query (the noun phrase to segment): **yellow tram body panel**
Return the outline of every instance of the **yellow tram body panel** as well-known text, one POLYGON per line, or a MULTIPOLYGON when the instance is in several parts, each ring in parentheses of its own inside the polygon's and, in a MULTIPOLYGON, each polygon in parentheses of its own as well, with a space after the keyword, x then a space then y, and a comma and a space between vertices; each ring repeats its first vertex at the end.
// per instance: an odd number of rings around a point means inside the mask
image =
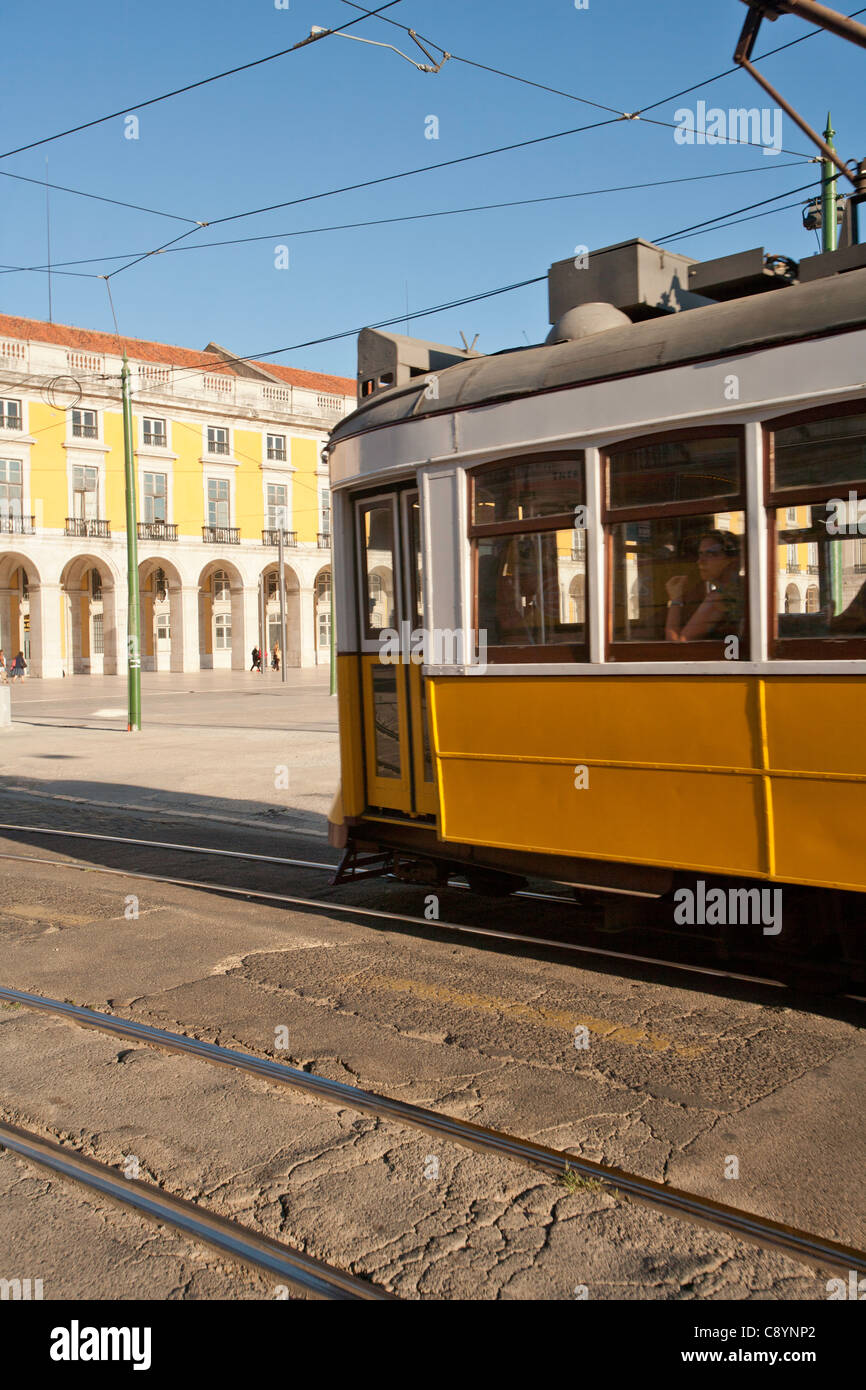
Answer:
POLYGON ((866 808, 866 726, 862 718, 862 679, 839 677, 730 677, 646 676, 573 678, 490 676, 433 678, 428 683, 439 798, 439 833, 443 841, 545 854, 564 855, 859 890, 866 890, 866 864, 862 850, 866 808))
POLYGON ((363 814, 367 801, 365 787, 364 762, 364 741, 362 723, 360 656, 353 654, 339 654, 336 661, 339 719, 340 765, 341 774, 340 791, 340 817, 358 818, 363 814))

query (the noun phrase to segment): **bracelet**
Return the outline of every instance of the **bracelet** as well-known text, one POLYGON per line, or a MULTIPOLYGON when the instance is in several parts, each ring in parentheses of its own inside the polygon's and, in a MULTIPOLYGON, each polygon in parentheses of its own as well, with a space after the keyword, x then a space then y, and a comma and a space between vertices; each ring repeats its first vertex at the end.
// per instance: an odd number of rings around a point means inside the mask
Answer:
POLYGON ((684 600, 668 600, 668 607, 679 606, 684 606, 684 600))

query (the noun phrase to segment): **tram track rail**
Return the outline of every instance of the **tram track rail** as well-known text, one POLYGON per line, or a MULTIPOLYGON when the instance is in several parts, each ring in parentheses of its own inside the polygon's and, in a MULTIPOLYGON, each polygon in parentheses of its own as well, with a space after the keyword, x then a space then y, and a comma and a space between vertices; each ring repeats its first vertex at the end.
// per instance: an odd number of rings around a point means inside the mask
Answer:
POLYGON ((539 946, 559 951, 609 959, 615 962, 639 964, 784 990, 784 983, 772 978, 670 960, 660 957, 624 952, 570 941, 566 939, 478 926, 341 903, 333 899, 311 898, 268 892, 247 887, 238 887, 197 879, 187 879, 99 865, 67 859, 52 859, 29 855, 15 855, 0 851, 0 860, 38 865, 209 891, 225 895, 358 918, 364 918, 407 925, 428 931, 435 930, 497 940, 522 946, 539 946))
POLYGON ((0 987, 0 1002, 58 1016, 98 1031, 250 1074, 276 1085, 303 1092, 324 1102, 423 1131, 437 1138, 484 1154, 517 1162, 564 1181, 569 1174, 598 1183, 626 1198, 638 1200, 668 1214, 784 1254, 819 1269, 832 1269, 866 1274, 866 1252, 833 1240, 619 1169, 423 1107, 316 1075, 273 1060, 55 999, 7 987, 0 987))
MULTIPOLYGON (((436 919, 339 902, 336 898, 310 898, 203 880, 164 875, 113 866, 97 865, 76 858, 54 859, 0 852, 0 859, 130 878, 207 891, 253 900, 399 924, 490 939, 523 946, 539 946, 576 955, 588 956, 776 989, 785 989, 784 983, 769 976, 621 950, 566 939, 436 919)), ((90 832, 0 823, 0 831, 99 841, 223 858, 254 861, 281 866, 333 872, 337 864, 205 847, 166 841, 155 841, 90 832)), ((521 889, 510 896, 578 908, 573 898, 521 889)), ((448 887, 467 890, 466 884, 450 881, 448 887)))
POLYGON ((124 1177, 117 1169, 42 1136, 0 1120, 0 1146, 39 1166, 87 1187, 118 1206, 133 1209, 149 1219, 171 1226, 257 1270, 265 1271, 316 1297, 338 1300, 393 1300, 397 1297, 375 1284, 338 1269, 245 1226, 138 1179, 124 1177))

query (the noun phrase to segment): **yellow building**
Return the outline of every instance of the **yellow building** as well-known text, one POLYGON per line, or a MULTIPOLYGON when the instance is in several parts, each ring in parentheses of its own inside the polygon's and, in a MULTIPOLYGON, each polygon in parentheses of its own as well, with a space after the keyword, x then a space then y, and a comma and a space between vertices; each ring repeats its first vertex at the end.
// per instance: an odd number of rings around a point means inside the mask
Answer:
POLYGON ((200 351, 0 314, 0 644, 8 657, 23 650, 31 675, 53 677, 76 673, 118 673, 126 667, 127 577, 124 464, 120 380, 123 348, 131 366, 141 610, 142 668, 181 671, 249 666, 252 646, 272 647, 279 638, 277 547, 279 530, 284 531, 287 604, 286 664, 307 667, 330 659, 330 497, 323 449, 332 426, 355 405, 355 381, 266 362, 238 361, 214 342, 200 351))

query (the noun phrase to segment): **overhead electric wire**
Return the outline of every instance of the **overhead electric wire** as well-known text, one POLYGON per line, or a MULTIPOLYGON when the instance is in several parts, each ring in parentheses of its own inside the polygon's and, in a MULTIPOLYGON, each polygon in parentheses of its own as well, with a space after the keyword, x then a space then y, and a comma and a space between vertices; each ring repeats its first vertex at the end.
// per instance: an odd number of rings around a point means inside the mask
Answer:
MULTIPOLYGON (((507 71, 496 68, 454 53, 448 50, 448 58, 452 61, 462 63, 529 86, 585 104, 609 111, 617 109, 595 101, 507 71)), ((742 71, 740 65, 736 65, 652 104, 639 108, 633 115, 639 117, 645 112, 666 104, 676 98, 709 85, 731 74, 742 71)), ((758 62, 819 35, 823 30, 815 29, 809 32, 753 58, 752 62, 758 62)), ((445 54, 446 50, 433 40, 386 15, 381 15, 382 22, 396 27, 445 54)), ((367 15, 374 13, 352 0, 341 0, 350 7, 367 15)), ((866 6, 851 13, 847 18, 854 18, 866 12, 866 6)))
POLYGON ((329 35, 342 32, 369 17, 373 17, 403 1, 401 0, 387 0, 387 3, 374 10, 368 11, 345 24, 301 40, 290 47, 193 82, 155 97, 126 105, 118 110, 13 149, 0 154, 0 160, 96 126, 138 110, 151 106, 225 78, 273 61, 329 35))
MULTIPOLYGON (((224 359, 224 365, 261 360, 299 349, 337 340, 357 333, 361 329, 351 329, 282 348, 270 349, 256 353, 224 359)), ((413 318, 426 316, 452 308, 503 294, 545 280, 545 275, 534 277, 492 290, 412 313, 413 318)), ((756 208, 764 207, 782 198, 814 188, 814 181, 806 185, 786 191, 742 208, 730 210, 702 223, 694 224, 695 229, 756 208)), ((385 320, 362 326, 374 328, 385 327, 405 319, 405 310, 399 314, 385 320)), ((657 243, 684 234, 693 229, 687 228, 653 240, 657 243)), ((206 368, 210 364, 190 364, 187 370, 196 375, 198 367, 206 368)))
MULTIPOLYGON (((214 219, 209 219, 201 225, 212 227, 274 211, 380 185, 416 175, 422 174, 562 138, 615 123, 623 118, 613 117, 603 121, 595 122, 584 126, 537 137, 423 166, 369 179, 332 189, 214 219)), ((110 272, 112 276, 119 274, 152 255, 157 254, 198 229, 193 228, 159 247, 110 272)))
MULTIPOLYGON (((266 367, 269 358, 289 352, 354 336, 364 328, 382 328, 405 320, 406 312, 404 307, 399 313, 375 323, 362 325, 288 346, 223 359, 221 365, 228 366, 241 363, 262 361, 266 367)), ((546 281, 548 277, 544 274, 420 310, 412 310, 412 319, 423 317, 511 292, 528 286, 546 281)), ((208 364, 191 364, 184 371, 197 376, 208 364)), ((174 377, 174 385, 184 377, 174 377)), ((154 387, 145 389, 158 389, 154 387)))
MULTIPOLYGON (((275 231, 265 234, 167 248, 162 254, 184 253, 286 238, 291 238, 443 217, 562 201, 722 178, 767 171, 766 165, 737 170, 726 170, 702 175, 682 176, 674 179, 646 181, 634 184, 614 186, 503 202, 446 209, 309 228, 275 231)), ((114 259, 124 260, 131 256, 152 253, 127 252, 52 263, 51 268, 99 263, 114 259)), ((47 272, 49 266, 43 265, 0 267, 0 274, 28 272, 47 272)), ((775 165, 772 172, 813 162, 809 160, 795 160, 775 165)), ((89 278, 104 278, 94 272, 89 272, 89 278)))
MULTIPOLYGON (((688 236, 699 236, 715 231, 720 231, 739 224, 769 216, 798 207, 802 207, 802 201, 797 201, 763 211, 736 218, 729 222, 724 222, 711 225, 697 224, 695 229, 689 231, 688 236)), ((662 237, 655 238, 653 244, 660 245, 667 241, 684 234, 681 230, 662 237)))
POLYGON ((19 181, 28 182, 47 189, 52 189, 65 192, 83 198, 102 202, 166 218, 190 223, 196 226, 201 225, 198 220, 168 212, 139 205, 42 180, 37 179, 6 171, 0 169, 0 176, 19 181))
POLYGON ((764 207, 785 197, 801 192, 814 190, 815 182, 811 180, 810 184, 795 188, 743 207, 731 210, 687 227, 681 229, 662 238, 653 238, 653 245, 662 239, 666 240, 679 235, 684 235, 694 230, 739 214, 749 212, 754 209, 764 207))
MULTIPOLYGON (((511 143, 506 145, 399 172, 280 202, 202 222, 200 226, 212 227, 274 211, 384 184, 405 178, 544 143, 607 126, 629 118, 621 116, 587 124, 583 126, 511 143)), ((161 253, 193 233, 199 228, 192 228, 177 237, 109 272, 112 277, 119 274, 153 255, 161 253)), ((720 140, 719 143, 765 148, 761 143, 745 140, 720 140)), ((800 151, 784 150, 805 160, 811 158, 800 151)))
MULTIPOLYGON (((442 168, 449 167, 513 150, 530 146, 565 137, 572 134, 583 133, 588 130, 595 129, 624 120, 635 119, 639 118, 641 112, 616 114, 609 120, 600 121, 566 131, 556 132, 546 136, 536 137, 489 150, 458 157, 431 165, 426 165, 410 170, 383 176, 338 188, 276 204, 272 204, 240 213, 206 221, 199 222, 182 234, 159 247, 147 252, 139 254, 132 260, 106 275, 98 278, 103 278, 107 281, 112 277, 153 255, 166 252, 175 247, 176 243, 183 240, 201 227, 223 225, 229 222, 240 220, 269 211, 273 211, 321 199, 327 197, 336 196, 346 192, 355 191, 442 168)), ((545 276, 539 276, 479 294, 432 307, 413 314, 413 317, 424 317, 435 313, 509 292, 544 280, 545 276)), ((240 356, 226 360, 225 365, 275 356, 302 348, 336 340, 354 335, 359 329, 352 329, 346 331, 317 338, 283 348, 270 350, 252 355, 240 356)), ((154 101, 166 99, 166 97, 179 94, 181 90, 190 90, 195 87, 242 70, 246 67, 256 66, 261 63, 271 60, 294 50, 288 49, 268 57, 232 70, 216 75, 173 93, 166 94, 161 98, 154 98, 151 102, 138 104, 153 104, 154 101)), ((325 37, 329 34, 341 32, 360 20, 366 18, 379 16, 384 9, 390 8, 400 0, 391 0, 391 4, 382 6, 379 10, 366 10, 359 6, 352 6, 362 11, 358 18, 334 29, 326 31, 322 34, 313 37, 325 37)), ((377 219, 368 225, 392 221, 413 220, 420 218, 441 215, 455 215, 460 212, 467 211, 483 210, 497 205, 483 205, 478 208, 445 210, 433 213, 413 215, 405 218, 383 219, 377 219)), ((514 80, 541 87, 542 85, 493 68, 486 68, 490 71, 514 80)), ((706 224, 698 223, 692 228, 683 231, 670 234, 656 240, 667 240, 693 230, 697 235, 706 224)), ((380 321, 376 324, 366 326, 377 327, 384 327, 399 321, 406 316, 404 312, 394 317, 380 321)), ((737 140, 726 140, 719 143, 755 146, 759 148, 766 148, 757 142, 737 140)), ((559 92, 551 87, 546 89, 582 102, 586 104, 601 105, 568 93, 559 92)), ((295 233, 282 233, 276 234, 289 236, 310 234, 315 231, 331 230, 327 228, 321 229, 303 229, 295 233)), ((244 241, 270 239, 271 233, 266 236, 251 238, 239 238, 224 244, 239 244, 244 241)), ((455 57, 457 61, 464 61, 470 65, 484 69, 485 65, 449 53, 448 57, 455 57)), ((770 56, 770 52, 777 52, 813 35, 809 34, 769 52, 761 57, 770 56)), ((414 36, 414 32, 386 16, 382 16, 385 22, 391 23, 414 36)), ((788 196, 783 193, 766 200, 761 204, 747 205, 751 207, 759 207, 775 201, 780 197, 788 196)), ((644 112, 675 98, 669 97, 642 109, 644 112)), ((724 72, 695 86, 701 86, 706 85, 728 74, 724 72)), ((219 245, 223 243, 206 243, 197 247, 185 247, 176 249, 204 249, 208 246, 219 245)), ((714 223, 721 223, 723 218, 733 216, 730 212, 708 221, 714 223)), ((425 42, 445 53, 443 49, 431 39, 424 39, 425 42)), ((213 364, 208 361, 203 361, 199 366, 204 369, 212 368, 213 364)), ((507 203, 502 206, 520 205, 523 200, 507 203)), ((670 125, 670 123, 654 121, 648 121, 652 124, 670 125)), ((560 197, 584 196, 580 194, 574 195, 556 195, 560 197)), ((347 228, 356 225, 367 225, 366 224, 347 224, 347 228)), ((610 107, 601 107, 606 110, 615 111, 610 107)), ((336 227, 332 230, 342 230, 344 227, 336 227)), ((547 200, 525 200, 526 202, 541 201, 547 200)), ((746 171, 728 171, 729 173, 744 172, 746 171)), ((352 3, 352 0, 344 0, 344 3, 352 3)), ((865 12, 861 10, 853 12, 857 14, 865 12)), ((805 191, 802 189, 789 191, 793 192, 805 191)), ((723 225, 735 225, 732 221, 723 225)), ((801 152, 787 151, 786 152, 799 154, 801 152)), ((105 121, 113 117, 100 118, 105 121)), ((97 121, 87 124, 97 124, 101 122, 97 121)), ((294 49, 303 45, 293 45, 294 49)), ((751 218, 741 218, 743 222, 751 218)), ((668 182, 677 182, 681 180, 672 180, 668 182)), ((734 211, 746 211, 745 208, 734 211)), ((809 159, 804 154, 802 159, 809 159)), ((711 176, 694 176, 698 178, 711 176)), ((305 40, 301 43, 306 43, 311 40, 305 40)), ((696 90, 695 87, 685 90, 696 90)), ((15 268, 7 267, 7 271, 15 268)), ((124 113, 114 113, 115 116, 124 113)), ((74 133, 70 131, 61 133, 74 133)), ((0 158, 6 157, 0 154, 0 158)), ((102 374, 104 380, 106 375, 102 374)), ((61 138, 57 136, 51 138, 61 138)), ((31 146, 21 148, 31 148, 31 146)), ((673 94, 680 95, 685 93, 673 94)), ((194 368, 191 374, 195 372, 194 368)))

